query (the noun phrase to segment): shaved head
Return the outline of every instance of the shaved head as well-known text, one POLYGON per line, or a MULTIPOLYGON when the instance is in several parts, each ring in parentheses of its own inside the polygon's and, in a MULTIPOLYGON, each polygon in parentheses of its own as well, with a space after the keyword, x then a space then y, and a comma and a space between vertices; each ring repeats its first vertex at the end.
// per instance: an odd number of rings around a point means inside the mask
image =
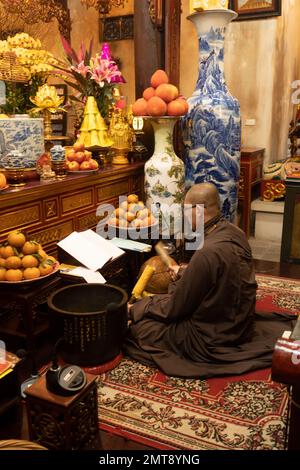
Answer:
POLYGON ((220 214, 220 209, 221 205, 220 198, 218 191, 215 185, 211 183, 203 183, 199 184, 193 185, 186 195, 185 200, 185 204, 192 204, 190 205, 200 204, 204 205, 208 219, 212 218, 220 214))

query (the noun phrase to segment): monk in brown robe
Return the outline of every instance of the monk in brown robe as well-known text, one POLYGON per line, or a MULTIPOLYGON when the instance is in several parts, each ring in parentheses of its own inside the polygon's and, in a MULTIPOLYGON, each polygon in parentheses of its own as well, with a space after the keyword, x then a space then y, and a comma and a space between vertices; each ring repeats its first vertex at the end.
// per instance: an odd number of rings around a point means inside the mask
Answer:
POLYGON ((186 195, 185 204, 191 204, 193 227, 196 227, 197 205, 204 205, 205 240, 203 248, 196 250, 185 270, 176 265, 173 274, 177 279, 170 284, 168 294, 157 295, 143 299, 129 308, 132 321, 124 348, 131 357, 145 364, 156 366, 169 375, 185 377, 211 377, 219 375, 233 375, 270 366, 275 343, 285 330, 292 330, 294 326, 290 316, 271 314, 261 315, 255 314, 256 292, 257 287, 251 250, 245 235, 239 228, 223 219, 220 213, 220 202, 217 190, 213 184, 203 183, 192 187, 186 195))

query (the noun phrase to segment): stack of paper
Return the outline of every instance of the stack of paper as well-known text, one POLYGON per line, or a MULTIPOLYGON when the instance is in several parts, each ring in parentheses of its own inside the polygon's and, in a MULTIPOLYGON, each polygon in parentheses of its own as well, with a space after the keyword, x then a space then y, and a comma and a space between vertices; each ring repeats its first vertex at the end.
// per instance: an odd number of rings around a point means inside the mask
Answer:
POLYGON ((102 268, 108 261, 113 260, 124 254, 124 251, 119 248, 109 241, 105 239, 91 230, 88 230, 84 232, 74 232, 64 239, 59 242, 58 245, 60 247, 81 263, 85 267, 94 272, 102 268))
POLYGON ((144 252, 148 252, 152 250, 152 246, 147 244, 131 240, 125 239, 123 239, 115 237, 111 241, 114 245, 120 248, 133 251, 144 252))

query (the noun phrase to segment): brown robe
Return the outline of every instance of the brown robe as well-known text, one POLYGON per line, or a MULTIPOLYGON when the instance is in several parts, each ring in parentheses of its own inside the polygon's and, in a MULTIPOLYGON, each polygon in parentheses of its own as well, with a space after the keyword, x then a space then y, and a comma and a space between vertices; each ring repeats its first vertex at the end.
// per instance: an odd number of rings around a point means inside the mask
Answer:
POLYGON ((204 248, 195 252, 188 266, 179 279, 170 285, 168 294, 146 298, 133 305, 131 312, 133 322, 129 330, 129 334, 124 346, 125 351, 133 358, 143 363, 156 366, 169 375, 185 377, 211 377, 219 375, 230 375, 241 374, 247 371, 271 366, 272 352, 276 341, 286 329, 290 330, 294 327, 290 316, 273 314, 259 315, 255 313, 256 293, 257 286, 251 250, 245 235, 240 229, 226 221, 221 220, 215 229, 205 236, 204 248))

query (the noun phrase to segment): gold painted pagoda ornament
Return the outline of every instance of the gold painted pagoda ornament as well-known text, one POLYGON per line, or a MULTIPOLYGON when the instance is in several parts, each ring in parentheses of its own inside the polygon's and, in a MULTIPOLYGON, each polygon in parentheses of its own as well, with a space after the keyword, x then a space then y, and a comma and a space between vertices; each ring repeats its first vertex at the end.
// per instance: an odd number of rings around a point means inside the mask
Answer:
POLYGON ((107 127, 104 120, 99 111, 96 100, 93 96, 89 96, 87 99, 84 110, 84 116, 82 124, 80 128, 80 134, 78 138, 77 143, 83 144, 87 148, 94 147, 98 147, 107 148, 112 146, 113 142, 109 136, 107 127))

